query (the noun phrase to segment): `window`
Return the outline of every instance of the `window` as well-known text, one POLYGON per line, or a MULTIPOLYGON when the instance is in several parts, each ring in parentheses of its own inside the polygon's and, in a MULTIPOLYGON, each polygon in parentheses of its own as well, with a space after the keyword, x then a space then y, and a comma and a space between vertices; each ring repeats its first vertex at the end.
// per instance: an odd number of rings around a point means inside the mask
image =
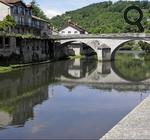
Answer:
POLYGON ((23 17, 21 17, 20 21, 21 19, 21 24, 24 25, 25 21, 23 17))
POLYGON ((35 51, 35 46, 33 44, 32 48, 32 51, 35 51))
POLYGON ((23 14, 25 14, 25 10, 24 7, 19 7, 19 14, 25 15, 23 14))
POLYGON ((9 40, 10 42, 9 38, 5 38, 5 47, 9 47, 9 40))
POLYGON ((68 34, 71 34, 71 31, 68 31, 68 34))
POLYGON ((18 7, 16 6, 13 7, 13 12, 14 14, 18 14, 18 7))
POLYGON ((29 11, 29 15, 32 15, 32 11, 30 9, 29 11))
POLYGON ((22 32, 20 33, 24 33, 25 31, 24 27, 23 29, 22 27, 22 32))
POLYGON ((27 9, 26 8, 26 12, 29 17, 31 14, 31 10, 27 9))
POLYGON ((62 31, 63 34, 65 34, 65 31, 62 31))
POLYGON ((30 27, 31 25, 31 18, 28 18, 28 23, 30 27))
POLYGON ((40 24, 38 20, 37 22, 37 26, 39 29, 40 24))
POLYGON ((77 32, 79 31, 74 31, 75 34, 79 33, 77 32))
POLYGON ((16 17, 15 15, 14 19, 17 24, 19 20, 17 15, 16 17))
POLYGON ((39 50, 39 46, 37 46, 37 50, 39 50))
POLYGON ((0 37, 0 48, 3 48, 3 39, 4 38, 0 37))

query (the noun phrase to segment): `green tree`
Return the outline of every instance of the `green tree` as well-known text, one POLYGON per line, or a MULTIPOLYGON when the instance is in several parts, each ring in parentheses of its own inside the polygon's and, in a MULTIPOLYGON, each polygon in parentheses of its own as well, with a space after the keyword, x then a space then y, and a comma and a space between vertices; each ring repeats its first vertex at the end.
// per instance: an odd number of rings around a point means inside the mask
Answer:
MULTIPOLYGON (((59 29, 66 21, 67 17, 71 17, 72 21, 76 22, 82 27, 89 32, 94 33, 92 34, 105 33, 120 33, 135 32, 139 32, 138 27, 135 25, 130 25, 126 23, 123 17, 124 12, 125 8, 132 5, 136 5, 140 7, 142 10, 144 14, 144 17, 142 21, 142 25, 144 26, 145 30, 145 32, 150 32, 150 20, 148 23, 147 20, 149 17, 150 8, 149 10, 150 4, 150 2, 146 1, 119 1, 114 3, 110 2, 102 2, 89 5, 80 9, 75 10, 73 11, 67 12, 64 14, 60 16, 57 16, 51 19, 52 24, 57 28, 59 29)), ((129 13, 131 14, 128 15, 134 20, 138 15, 137 11, 129 13)))
POLYGON ((32 9, 32 13, 33 15, 41 18, 46 20, 50 20, 49 19, 45 14, 36 1, 37 0, 32 0, 31 3, 32 9))
POLYGON ((14 18, 9 15, 8 15, 2 20, 4 21, 0 21, 0 30, 3 31, 9 31, 15 27, 16 25, 16 23, 14 19, 12 19, 14 18))
POLYGON ((142 41, 139 41, 138 43, 142 50, 144 50, 146 52, 150 52, 150 44, 147 43, 142 41))

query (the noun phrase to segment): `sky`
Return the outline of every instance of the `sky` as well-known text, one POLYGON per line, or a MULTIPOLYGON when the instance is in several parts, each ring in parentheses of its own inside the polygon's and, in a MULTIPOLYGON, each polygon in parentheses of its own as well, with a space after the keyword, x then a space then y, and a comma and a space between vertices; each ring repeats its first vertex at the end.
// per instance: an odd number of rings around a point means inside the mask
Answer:
MULTIPOLYGON (((60 14, 67 12, 65 11, 75 10, 82 7, 86 6, 90 4, 105 1, 103 0, 36 0, 37 2, 48 17, 50 18, 57 15, 62 15, 60 14)), ((27 4, 31 2, 31 0, 24 0, 27 4)))

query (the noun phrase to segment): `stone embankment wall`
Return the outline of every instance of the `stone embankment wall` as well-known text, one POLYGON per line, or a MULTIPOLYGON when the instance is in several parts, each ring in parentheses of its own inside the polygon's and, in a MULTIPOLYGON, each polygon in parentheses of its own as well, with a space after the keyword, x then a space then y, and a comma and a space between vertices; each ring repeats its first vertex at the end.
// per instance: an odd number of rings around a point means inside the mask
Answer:
POLYGON ((1 63, 3 62, 4 64, 9 63, 7 64, 14 63, 26 63, 37 62, 44 61, 48 60, 52 58, 54 53, 53 52, 53 41, 49 39, 38 39, 32 38, 24 39, 20 37, 12 37, 0 36, 0 59, 1 63))

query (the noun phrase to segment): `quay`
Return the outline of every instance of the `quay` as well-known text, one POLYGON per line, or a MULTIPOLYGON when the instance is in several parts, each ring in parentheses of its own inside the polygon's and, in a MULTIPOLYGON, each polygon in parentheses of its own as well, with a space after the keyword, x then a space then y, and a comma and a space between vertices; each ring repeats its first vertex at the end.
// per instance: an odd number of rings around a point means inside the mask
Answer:
POLYGON ((100 139, 100 140, 113 139, 150 139, 150 97, 147 97, 145 100, 132 111, 124 118, 113 128, 105 135, 101 138, 100 139))

